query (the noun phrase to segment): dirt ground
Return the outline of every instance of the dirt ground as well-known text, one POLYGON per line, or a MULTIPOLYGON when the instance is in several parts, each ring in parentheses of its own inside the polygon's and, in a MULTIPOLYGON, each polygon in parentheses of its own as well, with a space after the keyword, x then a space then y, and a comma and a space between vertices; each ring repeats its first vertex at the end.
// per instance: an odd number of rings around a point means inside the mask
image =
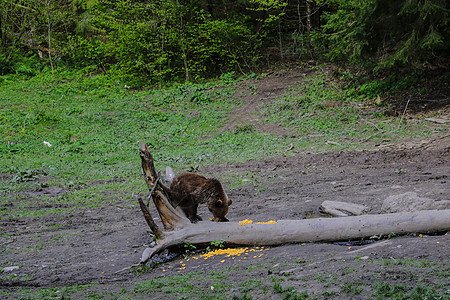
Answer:
MULTIPOLYGON (((25 295, 24 290, 96 283, 87 290, 99 294, 124 292, 124 297, 145 297, 133 290, 138 282, 174 275, 184 275, 204 271, 204 279, 192 283, 199 292, 189 298, 230 298, 277 299, 289 294, 287 287, 294 287, 298 291, 304 291, 319 298, 367 298, 374 294, 373 283, 385 281, 410 287, 419 285, 434 288, 449 298, 449 248, 450 235, 412 235, 382 239, 371 244, 356 246, 328 243, 313 243, 286 245, 265 249, 256 256, 245 259, 234 259, 217 256, 207 260, 190 260, 184 269, 180 269, 180 257, 156 266, 153 270, 138 275, 122 270, 138 262, 145 247, 151 243, 151 237, 137 204, 116 201, 111 206, 68 212, 59 220, 48 217, 0 219, 4 235, 0 236, 1 261, 21 268, 0 274, 0 298, 15 298, 25 295), (214 294, 213 287, 218 278, 205 275, 212 271, 224 273, 223 283, 232 287, 226 293, 214 294), (281 285, 282 291, 272 288, 277 282, 281 285), (427 262, 416 266, 412 260, 427 262), (251 289, 249 284, 263 280, 251 289), (56 223, 64 225, 56 227, 48 227, 56 223), (248 282, 246 287, 239 282, 248 282)), ((249 219, 256 221, 309 218, 319 216, 319 206, 325 199, 366 205, 370 214, 380 214, 383 201, 390 196, 414 192, 420 197, 431 199, 439 206, 450 199, 450 136, 438 137, 398 144, 383 144, 375 150, 312 153, 304 152, 284 157, 240 163, 213 165, 201 168, 199 173, 220 178, 241 177, 245 183, 230 190, 231 181, 224 179, 224 185, 234 202, 228 214, 230 221, 249 219)), ((271 88, 263 81, 254 81, 260 85, 258 95, 245 94, 247 101, 243 109, 250 113, 258 105, 257 98, 269 101, 289 88, 297 79, 299 74, 283 73, 283 85, 277 89, 271 88)), ((183 298, 179 293, 168 294, 161 288, 145 292, 155 299, 183 298)), ((258 130, 286 134, 283 129, 274 125, 258 123, 258 117, 252 117, 258 130)), ((235 113, 226 128, 245 123, 243 114, 235 113)), ((50 195, 65 192, 54 187, 41 192, 50 195)), ((106 196, 120 200, 125 192, 119 191, 106 196)), ((6 194, 13 207, 18 195, 6 194)), ((200 209, 200 215, 208 217, 210 213, 204 207, 200 209)), ((88 294, 79 293, 72 297, 86 298, 88 294)), ((35 197, 39 206, 39 194, 29 195, 35 197)), ((5 174, 0 180, 11 180, 5 174)), ((97 185, 107 182, 92 182, 97 185)))

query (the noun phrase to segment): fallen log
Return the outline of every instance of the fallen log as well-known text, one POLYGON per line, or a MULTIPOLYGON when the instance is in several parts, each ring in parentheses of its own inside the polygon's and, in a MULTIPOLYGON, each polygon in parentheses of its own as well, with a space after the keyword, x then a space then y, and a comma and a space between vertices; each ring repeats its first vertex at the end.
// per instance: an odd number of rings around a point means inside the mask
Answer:
POLYGON ((366 238, 374 235, 403 234, 419 232, 423 233, 442 232, 450 230, 450 210, 433 210, 374 215, 353 216, 342 218, 322 218, 298 220, 282 220, 267 224, 236 222, 220 223, 208 221, 204 221, 192 224, 182 212, 172 207, 168 199, 169 195, 168 188, 158 180, 158 175, 153 164, 153 159, 146 145, 141 143, 140 153, 144 174, 154 203, 166 230, 162 232, 155 226, 146 206, 141 199, 140 205, 147 222, 158 239, 155 247, 146 249, 141 258, 141 264, 145 264, 155 255, 170 247, 187 243, 195 245, 204 245, 209 244, 213 241, 223 240, 227 246, 239 246, 262 245, 274 246, 289 243, 328 241, 339 241, 366 238))
POLYGON ((450 210, 432 210, 428 211, 411 212, 377 215, 352 216, 343 218, 323 218, 296 220, 282 220, 269 224, 253 224, 239 225, 239 222, 220 223, 205 221, 187 225, 180 229, 166 233, 165 238, 159 241, 157 246, 148 250, 141 258, 141 262, 145 263, 154 255, 169 247, 186 243, 190 243, 195 245, 208 244, 212 241, 223 240, 227 246, 240 246, 261 245, 274 246, 289 243, 337 241, 359 239, 376 235, 387 235, 393 233, 397 235, 419 232, 424 233, 440 232, 450 230, 450 210))

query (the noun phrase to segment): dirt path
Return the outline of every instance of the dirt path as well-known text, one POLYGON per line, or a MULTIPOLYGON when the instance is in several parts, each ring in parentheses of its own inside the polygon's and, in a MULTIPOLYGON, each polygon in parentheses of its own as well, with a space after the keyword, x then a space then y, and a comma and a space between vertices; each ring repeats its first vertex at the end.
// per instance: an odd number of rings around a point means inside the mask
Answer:
POLYGON ((274 72, 259 80, 248 80, 241 82, 235 94, 236 97, 242 99, 244 103, 233 110, 229 115, 228 122, 221 130, 235 130, 240 127, 249 126, 261 133, 268 133, 278 135, 286 135, 292 132, 276 123, 263 122, 261 112, 266 104, 272 102, 278 97, 284 94, 291 88, 304 79, 305 76, 314 72, 312 69, 293 69, 284 71, 274 72))

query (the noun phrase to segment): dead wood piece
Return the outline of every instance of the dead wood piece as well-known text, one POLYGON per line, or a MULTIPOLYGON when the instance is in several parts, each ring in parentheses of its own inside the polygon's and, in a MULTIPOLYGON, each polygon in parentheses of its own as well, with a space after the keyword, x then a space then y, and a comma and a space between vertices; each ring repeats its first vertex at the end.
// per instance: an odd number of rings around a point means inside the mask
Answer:
POLYGON ((363 214, 363 212, 367 210, 367 207, 365 206, 352 203, 343 202, 335 201, 324 201, 319 208, 321 212, 332 215, 333 216, 341 217, 352 216, 357 216, 363 214))
POLYGON ((252 246, 257 245, 274 246, 289 243, 350 240, 364 238, 375 235, 402 234, 420 232, 424 233, 431 232, 441 232, 450 230, 450 210, 428 210, 430 211, 409 212, 375 215, 352 216, 344 218, 323 218, 296 220, 284 220, 269 224, 249 224, 242 226, 237 222, 220 223, 205 221, 187 225, 182 229, 176 230, 166 233, 166 238, 158 242, 158 246, 147 250, 140 263, 146 263, 151 257, 169 247, 186 243, 206 245, 215 240, 224 240, 226 245, 245 246, 252 246))
POLYGON ((425 118, 426 121, 428 121, 439 124, 443 124, 450 123, 450 120, 449 119, 439 118, 435 118, 431 117, 429 118, 425 118))
MULTIPOLYGON (((192 224, 183 213, 175 209, 169 201, 169 191, 159 180, 150 152, 145 144, 141 144, 140 154, 142 161, 142 167, 148 187, 151 192, 151 196, 166 229, 173 229, 163 233, 159 231, 141 198, 139 202, 144 204, 141 208, 148 223, 155 235, 159 232, 160 238, 154 248, 147 248, 143 253, 140 264, 144 264, 155 255, 170 247, 190 243, 194 245, 207 245, 212 241, 223 240, 227 245, 244 246, 262 245, 273 246, 289 243, 350 240, 359 239, 375 235, 400 234, 419 232, 424 233, 450 231, 450 210, 432 210, 375 215, 351 216, 344 218, 324 218, 297 220, 287 220, 266 224, 253 223, 244 225, 237 222, 220 223, 207 221, 192 224)), ((363 207, 346 204, 338 206, 342 210, 355 213, 363 211, 363 207)))
POLYGON ((142 167, 147 185, 149 189, 154 203, 165 229, 172 229, 183 226, 190 223, 190 222, 183 213, 175 209, 170 203, 168 199, 169 192, 168 187, 161 183, 158 174, 154 165, 153 158, 146 144, 141 142, 140 151, 140 155, 142 163, 142 167))
POLYGON ((140 154, 142 165, 143 170, 146 177, 146 183, 150 186, 148 186, 150 190, 152 189, 154 184, 156 181, 157 175, 155 167, 154 168, 153 158, 145 143, 141 143, 140 152, 140 154))
POLYGON ((154 203, 164 225, 165 229, 173 229, 178 228, 191 224, 188 218, 182 212, 175 209, 170 203, 165 195, 159 192, 153 196, 154 203))
POLYGON ((143 198, 139 198, 138 201, 140 205, 141 210, 147 223, 155 235, 157 239, 161 239, 165 236, 163 232, 162 232, 154 221, 149 212, 148 208, 142 199, 143 198))

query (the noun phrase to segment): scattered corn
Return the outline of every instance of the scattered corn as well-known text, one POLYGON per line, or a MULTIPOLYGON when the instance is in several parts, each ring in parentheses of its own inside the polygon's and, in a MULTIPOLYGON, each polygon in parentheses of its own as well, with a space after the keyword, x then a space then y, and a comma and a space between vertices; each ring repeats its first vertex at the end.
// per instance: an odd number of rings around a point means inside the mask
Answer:
POLYGON ((264 222, 256 222, 256 224, 273 224, 278 222, 271 220, 270 221, 264 222))
MULTIPOLYGON (((200 255, 200 257, 205 259, 205 260, 213 256, 218 255, 227 255, 224 257, 232 257, 234 260, 236 256, 241 257, 242 254, 247 255, 251 252, 261 252, 265 250, 269 250, 269 248, 265 249, 264 247, 258 247, 249 249, 248 247, 244 248, 235 248, 219 249, 203 254, 200 255)), ((190 260, 188 259, 184 260, 186 261, 180 261, 181 266, 182 267, 178 268, 178 272, 182 272, 180 271, 186 269, 186 263, 190 260)), ((264 254, 261 254, 253 256, 253 258, 260 258, 264 254)), ((193 255, 192 259, 198 260, 200 258, 194 256, 193 255)), ((224 259, 219 262, 223 264, 226 260, 224 259)), ((242 259, 246 259, 245 255, 242 259)), ((165 272, 165 270, 162 271, 165 272)))
POLYGON ((247 224, 251 224, 254 222, 251 220, 246 219, 242 221, 239 221, 239 226, 245 226, 247 224))
POLYGON ((239 256, 243 253, 244 253, 249 249, 247 248, 230 248, 226 249, 218 249, 201 255, 199 255, 205 259, 207 259, 213 256, 217 255, 221 255, 226 254, 228 258, 229 257, 236 255, 239 256))
MULTIPOLYGON (((242 226, 249 224, 251 224, 254 222, 251 220, 246 219, 242 221, 239 221, 239 225, 242 226)), ((271 220, 270 221, 264 222, 257 222, 254 224, 273 224, 278 222, 271 220)))

